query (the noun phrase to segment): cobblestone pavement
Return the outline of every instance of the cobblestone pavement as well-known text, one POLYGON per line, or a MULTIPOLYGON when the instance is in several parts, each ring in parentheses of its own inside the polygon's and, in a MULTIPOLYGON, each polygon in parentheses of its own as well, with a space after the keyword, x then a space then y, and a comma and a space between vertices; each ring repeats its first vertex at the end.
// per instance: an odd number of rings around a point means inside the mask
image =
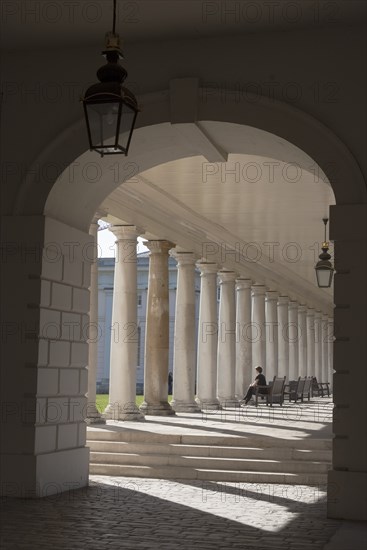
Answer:
MULTIPOLYGON (((325 487, 321 487, 218 482, 180 481, 99 476, 91 476, 90 487, 37 500, 4 499, 1 504, 2 530, 1 549, 55 549, 79 550, 128 549, 150 550, 155 549, 198 549, 203 550, 226 549, 262 550, 266 549, 298 550, 323 549, 344 522, 326 519, 326 498, 325 487)), ((358 546, 350 545, 341 550, 357 550, 358 546)))

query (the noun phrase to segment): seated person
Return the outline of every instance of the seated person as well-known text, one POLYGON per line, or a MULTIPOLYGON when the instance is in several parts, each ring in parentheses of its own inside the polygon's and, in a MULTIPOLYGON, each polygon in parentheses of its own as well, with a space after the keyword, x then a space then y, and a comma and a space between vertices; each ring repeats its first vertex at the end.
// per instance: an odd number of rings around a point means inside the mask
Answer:
MULTIPOLYGON (((266 386, 266 379, 264 375, 262 373, 262 367, 258 366, 255 369, 258 373, 254 381, 249 387, 247 392, 244 398, 244 404, 247 405, 251 398, 254 393, 255 395, 256 387, 257 386, 266 386)), ((264 388, 263 392, 259 390, 260 393, 266 393, 267 390, 264 388)))

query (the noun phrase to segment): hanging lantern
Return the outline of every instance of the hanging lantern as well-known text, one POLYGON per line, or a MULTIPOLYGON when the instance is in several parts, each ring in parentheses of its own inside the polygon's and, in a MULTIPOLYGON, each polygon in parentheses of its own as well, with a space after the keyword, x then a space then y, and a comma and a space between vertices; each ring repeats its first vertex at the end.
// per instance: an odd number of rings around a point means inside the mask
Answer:
POLYGON ((326 226, 329 218, 322 218, 325 226, 325 236, 324 241, 322 245, 322 252, 319 256, 319 260, 316 265, 315 268, 318 287, 323 288, 327 288, 331 287, 334 272, 334 268, 331 262, 331 256, 328 252, 329 248, 329 244, 326 240, 326 226))
POLYGON ((113 32, 106 34, 106 48, 102 53, 108 62, 97 71, 98 83, 94 84, 88 88, 83 99, 83 103, 89 142, 90 150, 95 150, 103 156, 109 154, 123 154, 127 155, 139 108, 134 94, 122 85, 127 76, 127 71, 118 63, 123 57, 120 47, 119 35, 115 33, 116 17, 116 0, 114 0, 113 32))

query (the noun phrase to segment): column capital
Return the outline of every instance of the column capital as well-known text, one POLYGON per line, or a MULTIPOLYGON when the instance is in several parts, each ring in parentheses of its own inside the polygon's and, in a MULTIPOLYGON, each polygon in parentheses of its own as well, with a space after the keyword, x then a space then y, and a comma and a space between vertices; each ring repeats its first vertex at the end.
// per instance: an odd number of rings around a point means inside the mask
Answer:
POLYGON ((289 301, 290 301, 288 296, 284 295, 280 295, 278 298, 278 306, 287 306, 288 308, 289 301))
POLYGON ((211 263, 200 261, 196 263, 196 265, 200 271, 200 274, 202 277, 213 274, 217 275, 218 269, 218 265, 215 263, 211 263))
POLYGON ((235 282, 236 278, 236 273, 232 271, 227 271, 223 270, 218 272, 219 282, 220 286, 222 284, 233 282, 235 282))
POLYGON ((315 309, 313 308, 307 307, 307 316, 309 316, 310 317, 315 315, 315 309))
POLYGON ((252 296, 265 296, 266 289, 265 285, 257 284, 254 285, 253 284, 251 288, 252 296))
POLYGON ((270 291, 266 291, 266 302, 277 301, 279 296, 279 292, 278 291, 268 290, 270 291))
POLYGON ((291 300, 288 305, 289 309, 298 309, 299 305, 297 301, 291 300))
POLYGON ((328 321, 329 316, 326 314, 322 313, 322 314, 321 316, 323 321, 328 321))
POLYGON ((197 258, 193 252, 189 252, 178 250, 174 248, 169 251, 169 255, 174 258, 177 262, 178 266, 190 265, 194 265, 197 259, 197 258))
POLYGON ((251 289, 252 284, 252 280, 250 279, 246 279, 244 279, 240 278, 236 279, 236 290, 239 291, 244 290, 251 289))
POLYGON ((132 241, 136 241, 138 236, 143 232, 143 230, 133 225, 115 225, 108 228, 117 238, 117 242, 127 240, 132 241))
POLYGON ((168 253, 169 250, 175 247, 175 244, 169 241, 163 240, 149 240, 145 242, 145 246, 149 249, 151 254, 163 254, 168 253))
POLYGON ((320 310, 315 310, 315 318, 320 319, 321 319, 322 313, 320 310))
POLYGON ((301 313, 306 313, 307 310, 307 306, 304 304, 300 304, 298 307, 298 312, 301 313))
POLYGON ((91 222, 90 223, 91 225, 98 224, 99 219, 101 219, 104 215, 105 217, 105 213, 101 211, 96 211, 93 217, 91 222))

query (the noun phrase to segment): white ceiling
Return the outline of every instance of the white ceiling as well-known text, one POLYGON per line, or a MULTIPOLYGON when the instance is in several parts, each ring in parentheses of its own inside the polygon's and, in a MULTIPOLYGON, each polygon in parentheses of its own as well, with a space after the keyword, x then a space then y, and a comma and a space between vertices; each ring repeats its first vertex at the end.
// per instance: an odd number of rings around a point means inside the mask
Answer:
MULTIPOLYGON (((299 149, 283 139, 252 127, 216 122, 201 122, 200 127, 213 145, 229 156, 227 162, 210 162, 198 151, 195 155, 196 141, 190 142, 191 152, 187 157, 160 165, 142 172, 124 183, 105 199, 101 207, 112 222, 121 221, 139 225, 157 238, 167 238, 180 245, 236 271, 243 276, 247 275, 316 308, 331 303, 331 292, 317 289, 314 268, 323 234, 322 218, 328 214, 329 205, 335 204, 333 192, 325 176, 312 159, 299 149)), ((166 130, 175 133, 176 144, 188 145, 179 125, 171 126, 166 130)))
MULTIPOLYGON (((366 2, 362 0, 340 0, 332 2, 328 0, 291 0, 293 2, 261 0, 246 2, 242 0, 215 0, 211 2, 196 0, 118 0, 117 32, 128 42, 197 37, 248 32, 292 30, 311 27, 324 27, 359 22, 366 17, 366 2)), ((103 42, 105 32, 112 29, 112 0, 101 0, 97 2, 88 0, 54 0, 50 2, 28 0, 16 2, 4 2, 2 7, 1 28, 1 49, 6 50, 15 50, 44 48, 46 43, 48 48, 99 45, 103 42)))

